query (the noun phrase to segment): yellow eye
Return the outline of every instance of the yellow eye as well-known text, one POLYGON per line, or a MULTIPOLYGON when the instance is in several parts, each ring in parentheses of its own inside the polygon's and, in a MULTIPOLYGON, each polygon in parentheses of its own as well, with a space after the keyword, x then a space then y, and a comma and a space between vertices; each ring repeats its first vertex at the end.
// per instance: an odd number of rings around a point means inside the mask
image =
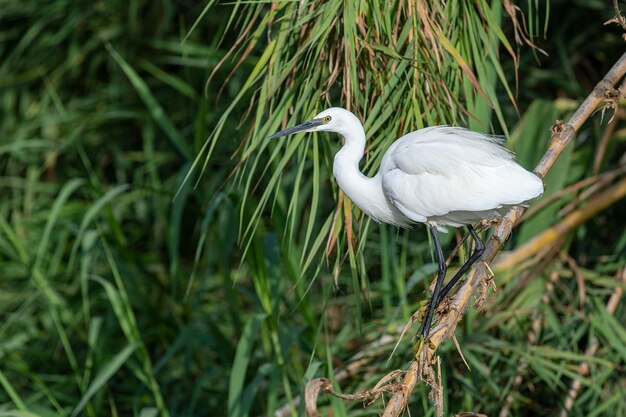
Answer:
POLYGON ((332 119, 331 116, 326 116, 323 118, 323 122, 325 123, 329 123, 332 119))

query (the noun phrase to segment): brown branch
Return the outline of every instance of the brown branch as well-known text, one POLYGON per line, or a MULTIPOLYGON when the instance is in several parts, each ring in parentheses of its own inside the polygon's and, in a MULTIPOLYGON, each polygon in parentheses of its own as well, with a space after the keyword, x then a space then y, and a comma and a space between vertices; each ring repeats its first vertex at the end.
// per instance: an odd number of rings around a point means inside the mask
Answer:
POLYGON ((320 392, 324 392, 341 399, 352 401, 361 401, 366 405, 370 405, 378 399, 383 393, 396 391, 400 385, 399 378, 404 372, 400 370, 394 370, 382 378, 375 387, 369 390, 352 394, 346 394, 335 391, 330 380, 326 378, 316 378, 307 383, 305 390, 305 406, 307 414, 311 417, 320 417, 317 408, 317 399, 320 392))
MULTIPOLYGON (((614 9, 616 14, 613 18, 605 22, 604 25, 607 25, 613 23, 620 25, 625 31, 626 29, 626 19, 623 17, 619 8, 618 0, 613 0, 614 9)), ((626 39, 626 34, 625 34, 621 36, 625 39, 626 39)))
MULTIPOLYGON (((440 318, 440 322, 433 330, 430 335, 430 343, 425 345, 418 361, 413 361, 406 372, 401 389, 395 392, 389 401, 383 415, 385 417, 399 416, 406 408, 410 394, 423 370, 430 365, 436 350, 442 342, 450 338, 470 303, 471 296, 474 291, 487 276, 488 270, 486 262, 491 262, 495 257, 510 234, 513 227, 524 210, 522 206, 509 211, 497 227, 486 247, 482 257, 483 262, 478 262, 469 275, 465 283, 459 290, 455 296, 450 310, 440 318)), ((534 171, 543 178, 551 168, 559 156, 585 121, 589 118, 604 100, 607 92, 614 91, 614 85, 626 74, 626 54, 624 54, 596 86, 567 123, 558 120, 553 128, 551 145, 534 171)))
MULTIPOLYGON (((369 343, 362 347, 360 351, 347 360, 347 364, 340 369, 334 370, 334 374, 333 378, 336 382, 340 382, 354 375, 358 374, 364 369, 370 367, 371 362, 385 354, 387 346, 396 342, 397 335, 401 333, 403 327, 399 327, 390 334, 385 334, 376 340, 369 343)), ((286 417, 292 415, 292 409, 298 407, 302 401, 299 395, 275 410, 273 417, 286 417)))

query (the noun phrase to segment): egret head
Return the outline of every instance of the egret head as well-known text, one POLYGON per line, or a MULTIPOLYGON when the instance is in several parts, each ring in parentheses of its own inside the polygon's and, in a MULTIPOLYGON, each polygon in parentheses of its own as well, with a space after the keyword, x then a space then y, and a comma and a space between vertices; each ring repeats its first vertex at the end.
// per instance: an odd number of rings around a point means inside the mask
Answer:
POLYGON ((330 132, 343 133, 346 129, 356 126, 362 127, 357 117, 349 111, 342 108, 334 107, 323 111, 307 122, 286 129, 272 135, 267 139, 272 139, 293 134, 300 132, 329 131, 330 132))

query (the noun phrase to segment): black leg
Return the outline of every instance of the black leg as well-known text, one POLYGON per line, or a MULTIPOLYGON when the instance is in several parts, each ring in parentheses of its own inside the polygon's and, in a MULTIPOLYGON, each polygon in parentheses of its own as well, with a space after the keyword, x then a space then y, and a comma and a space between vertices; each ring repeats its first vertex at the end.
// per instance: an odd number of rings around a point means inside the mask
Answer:
POLYGON ((441 288, 444 280, 447 269, 440 242, 437 228, 434 226, 430 226, 431 235, 432 235, 435 246, 438 265, 438 274, 433 294, 429 305, 427 314, 422 326, 421 332, 422 338, 427 338, 430 330, 432 320, 437 303, 436 302, 440 297, 441 288))
POLYGON ((479 259, 482 254, 484 250, 484 244, 474 229, 470 224, 468 227, 469 232, 473 239, 475 243, 475 247, 474 251, 468 260, 461 267, 453 277, 447 284, 440 293, 438 298, 435 303, 435 309, 470 267, 479 259))

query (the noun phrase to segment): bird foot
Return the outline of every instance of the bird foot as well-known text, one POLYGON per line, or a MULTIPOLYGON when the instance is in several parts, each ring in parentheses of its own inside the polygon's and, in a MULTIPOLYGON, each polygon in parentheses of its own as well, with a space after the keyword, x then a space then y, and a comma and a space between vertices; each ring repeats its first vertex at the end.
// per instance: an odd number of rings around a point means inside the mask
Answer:
POLYGON ((433 351, 436 347, 432 341, 427 337, 423 336, 419 336, 416 342, 413 347, 413 351, 414 357, 417 361, 419 361, 425 347, 433 351))
POLYGON ((493 226, 497 225, 501 222, 501 218, 494 218, 492 219, 485 219, 479 222, 479 223, 476 228, 478 232, 479 231, 485 230, 490 228, 493 226))
POLYGON ((430 305, 430 301, 428 300, 424 300, 419 303, 419 307, 417 311, 413 314, 414 321, 419 321, 417 322, 423 323, 425 317, 427 313, 428 309, 430 305))
POLYGON ((419 361, 421 354, 423 350, 425 339, 421 336, 419 336, 416 343, 414 344, 413 349, 413 353, 415 360, 419 361))

